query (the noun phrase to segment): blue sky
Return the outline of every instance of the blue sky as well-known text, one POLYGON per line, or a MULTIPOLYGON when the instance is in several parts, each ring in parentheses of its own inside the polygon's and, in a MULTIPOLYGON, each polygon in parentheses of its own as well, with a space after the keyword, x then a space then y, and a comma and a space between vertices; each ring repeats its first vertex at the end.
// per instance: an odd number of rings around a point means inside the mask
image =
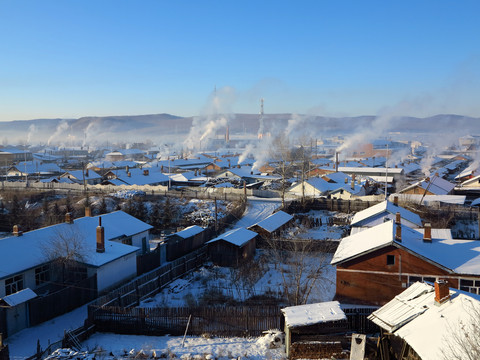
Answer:
POLYGON ((162 1, 158 0, 71 0, 0 0, 0 121, 21 119, 163 113, 185 116, 197 115, 204 111, 215 87, 230 94, 225 108, 236 113, 259 113, 259 98, 265 98, 265 113, 297 113, 336 116, 390 113, 423 116, 440 113, 455 113, 480 117, 480 1, 409 1, 343 1, 191 0, 162 1))

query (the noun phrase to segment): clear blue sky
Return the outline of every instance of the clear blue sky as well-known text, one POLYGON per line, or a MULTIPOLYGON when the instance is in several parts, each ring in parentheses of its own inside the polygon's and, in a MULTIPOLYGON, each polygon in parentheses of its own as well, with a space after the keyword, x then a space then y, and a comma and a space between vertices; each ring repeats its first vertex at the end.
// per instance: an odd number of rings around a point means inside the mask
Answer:
POLYGON ((228 109, 238 113, 259 113, 259 98, 265 97, 265 113, 288 112, 327 115, 373 115, 385 112, 424 116, 439 113, 452 113, 480 116, 480 1, 426 0, 379 1, 339 0, 324 1, 210 0, 70 0, 0 0, 0 121, 20 119, 162 113, 189 116, 201 113, 214 89, 229 87, 234 94, 228 109))

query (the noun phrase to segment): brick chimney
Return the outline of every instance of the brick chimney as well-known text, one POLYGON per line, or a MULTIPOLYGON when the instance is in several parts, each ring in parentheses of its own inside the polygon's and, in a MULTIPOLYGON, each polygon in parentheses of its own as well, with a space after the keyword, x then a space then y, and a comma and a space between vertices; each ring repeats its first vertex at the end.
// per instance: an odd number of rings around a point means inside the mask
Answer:
POLYGON ((431 224, 429 223, 425 223, 424 229, 424 233, 423 242, 427 242, 430 243, 432 242, 431 231, 431 224))
POLYGON ((86 206, 85 209, 85 217, 91 217, 92 215, 91 209, 90 206, 86 206))
POLYGON ((396 226, 395 240, 399 242, 401 242, 401 217, 399 212, 396 213, 396 218, 395 222, 396 226))
POLYGON ((20 230, 18 225, 14 225, 13 228, 13 235, 16 236, 21 236, 23 235, 23 231, 20 230))
POLYGON ((73 217, 71 213, 69 212, 68 211, 65 215, 65 223, 69 224, 73 224, 74 223, 73 221, 73 217))
POLYGON ((398 196, 394 196, 393 199, 393 204, 396 206, 398 206, 398 196))
POLYGON ((99 224, 96 229, 96 252, 100 253, 104 253, 105 251, 105 245, 104 228, 102 225, 101 221, 101 217, 99 217, 99 224))
POLYGON ((127 177, 131 177, 131 173, 129 172, 127 172, 127 177))
POLYGON ((351 189, 354 190, 355 188, 355 181, 356 180, 352 179, 351 184, 351 189))
POLYGON ((148 169, 144 169, 143 171, 143 175, 146 176, 150 175, 149 174, 149 170, 148 169))
POLYGON ((435 287, 435 305, 439 306, 450 299, 450 297, 448 281, 444 280, 437 280, 434 285, 435 287))
POLYGON ((345 180, 345 184, 348 184, 348 178, 346 176, 345 180))

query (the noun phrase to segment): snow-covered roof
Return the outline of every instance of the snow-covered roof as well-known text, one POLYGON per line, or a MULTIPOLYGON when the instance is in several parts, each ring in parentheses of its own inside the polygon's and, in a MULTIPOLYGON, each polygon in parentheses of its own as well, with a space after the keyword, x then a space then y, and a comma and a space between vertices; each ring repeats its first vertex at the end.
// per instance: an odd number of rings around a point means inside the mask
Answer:
POLYGON ((424 180, 415 183, 401 190, 400 193, 402 193, 414 188, 419 187, 432 193, 436 195, 446 195, 450 193, 456 185, 438 176, 433 177, 424 179, 424 180))
POLYGON ((34 291, 29 288, 24 289, 17 292, 4 297, 0 300, 0 306, 2 306, 2 302, 8 306, 14 307, 15 306, 23 303, 36 297, 37 297, 37 295, 34 291))
POLYGON ((388 246, 394 246, 398 248, 402 248, 452 273, 468 275, 480 275, 480 242, 473 240, 464 240, 452 239, 449 232, 435 231, 432 230, 432 242, 423 242, 423 232, 416 229, 412 229, 407 226, 401 225, 401 241, 395 240, 396 226, 392 220, 381 224, 349 236, 342 239, 335 253, 331 262, 332 265, 353 259, 381 248, 388 246), (435 236, 443 236, 438 238, 435 236))
POLYGON ((96 228, 99 223, 100 216, 75 219, 73 224, 62 223, 23 233, 21 236, 13 236, 0 239, 0 259, 1 269, 0 278, 4 278, 42 264, 49 261, 48 253, 51 247, 55 245, 55 240, 61 237, 74 239, 79 242, 83 257, 82 261, 87 265, 100 266, 138 250, 139 248, 108 240, 120 238, 124 236, 131 236, 149 230, 151 226, 122 211, 118 211, 101 215, 102 223, 105 233, 105 253, 96 253, 96 228))
POLYGON ((355 173, 365 174, 374 173, 386 173, 396 175, 402 174, 404 170, 401 168, 395 168, 373 167, 338 167, 338 171, 339 171, 352 174, 355 173))
POLYGON ((288 222, 292 219, 293 219, 293 216, 289 214, 282 211, 279 211, 275 213, 268 216, 268 217, 252 226, 258 226, 270 232, 272 232, 276 230, 288 222))
POLYGON ((393 196, 398 196, 399 201, 406 202, 411 202, 419 204, 420 200, 423 205, 427 205, 439 202, 440 203, 463 205, 465 203, 466 197, 465 195, 426 195, 424 196, 420 194, 393 194, 389 196, 390 200, 393 196))
POLYGON ((436 305, 434 300, 435 294, 433 285, 417 282, 379 309, 373 312, 368 318, 384 329, 405 340, 423 360, 435 360, 449 357, 449 347, 453 346, 453 350, 458 354, 462 353, 462 343, 452 341, 453 337, 463 335, 459 328, 462 328, 468 332, 474 316, 480 309, 479 296, 454 289, 450 289, 450 299, 440 305, 436 305))
POLYGON ((326 302, 318 303, 288 307, 281 309, 285 317, 285 322, 290 328, 294 328, 302 326, 305 326, 332 321, 346 320, 346 315, 340 307, 339 301, 330 301, 326 302))
POLYGON ((55 173, 60 173, 64 171, 55 163, 43 163, 39 161, 28 161, 26 162, 21 162, 13 167, 17 169, 17 170, 23 173, 31 174, 36 173, 44 174, 55 173))
POLYGON ((62 177, 72 177, 76 179, 81 180, 86 179, 84 180, 100 179, 101 175, 90 169, 91 170, 86 171, 78 170, 73 170, 69 171, 62 175, 62 177))
POLYGON ((364 220, 382 213, 382 212, 386 212, 390 213, 394 215, 399 211, 401 218, 402 218, 420 227, 422 226, 422 222, 420 216, 410 211, 387 200, 372 206, 364 210, 357 212, 354 216, 350 225, 354 225, 364 220))
POLYGON ((212 243, 217 241, 222 240, 226 241, 240 247, 242 246, 257 236, 257 233, 247 229, 243 228, 238 228, 233 230, 232 230, 225 233, 207 242, 208 243, 212 243))
POLYGON ((167 238, 174 235, 185 239, 198 234, 205 230, 204 228, 196 225, 192 225, 176 233, 168 235, 167 238))
POLYGON ((146 185, 153 184, 166 183, 169 181, 169 177, 161 172, 160 169, 156 168, 143 169, 139 168, 130 168, 127 173, 126 169, 120 169, 115 172, 116 176, 124 182, 129 185, 146 185), (129 177, 128 172, 130 175, 129 177))

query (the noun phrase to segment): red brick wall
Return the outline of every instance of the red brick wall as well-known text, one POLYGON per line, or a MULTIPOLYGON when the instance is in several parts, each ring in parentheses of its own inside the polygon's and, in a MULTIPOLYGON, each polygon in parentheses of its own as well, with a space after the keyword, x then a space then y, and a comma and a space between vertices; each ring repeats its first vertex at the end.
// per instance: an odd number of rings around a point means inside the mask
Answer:
POLYGON ((336 298, 343 301, 348 301, 363 304, 382 305, 389 301, 404 290, 408 284, 408 275, 413 276, 439 276, 448 280, 450 287, 458 287, 458 280, 449 275, 446 271, 404 250, 391 246, 350 261, 337 266, 336 294, 336 298), (395 265, 387 265, 387 255, 391 255, 395 256, 395 265))

